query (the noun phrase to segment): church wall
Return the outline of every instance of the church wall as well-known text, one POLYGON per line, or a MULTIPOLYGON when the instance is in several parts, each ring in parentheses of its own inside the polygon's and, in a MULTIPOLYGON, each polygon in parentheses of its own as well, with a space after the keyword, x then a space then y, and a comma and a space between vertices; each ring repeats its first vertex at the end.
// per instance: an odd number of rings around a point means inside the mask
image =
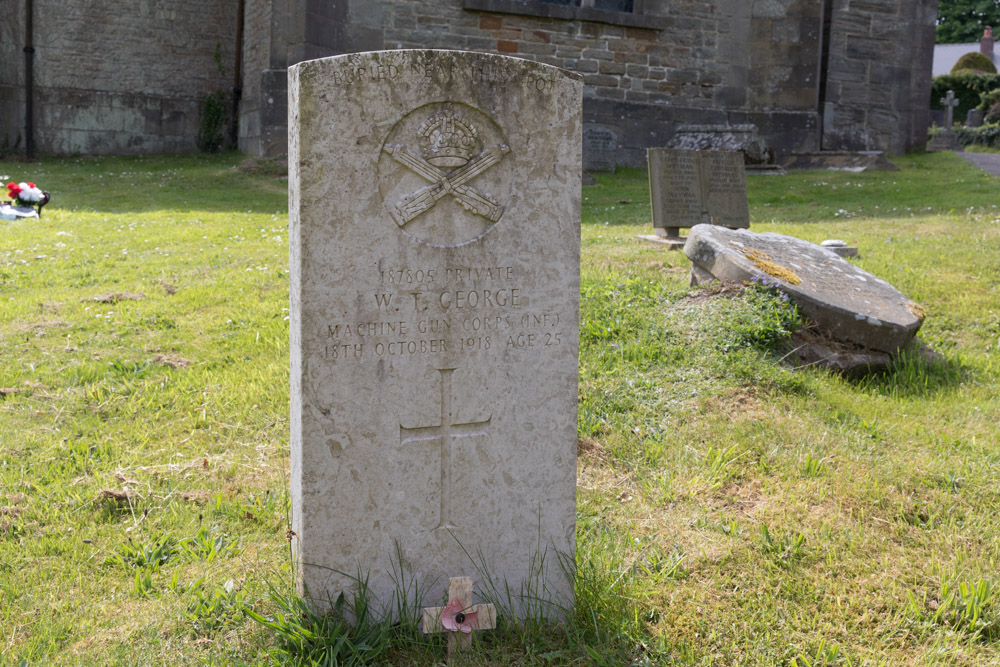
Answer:
POLYGON ((830 62, 824 102, 822 147, 828 150, 885 150, 893 155, 925 142, 928 122, 928 101, 930 94, 930 65, 933 54, 934 26, 937 10, 937 0, 832 0, 833 4, 829 54, 830 62))
MULTIPOLYGON (((37 151, 66 154, 181 152, 194 151, 201 101, 209 92, 222 91, 231 96, 235 49, 236 3, 187 0, 138 0, 131 2, 66 2, 62 0, 34 0, 34 29, 35 143, 37 151)), ((17 26, 13 44, 18 56, 23 45, 23 26, 17 26)), ((17 86, 23 86, 23 56, 13 58, 18 68, 17 86)), ((19 88, 20 97, 16 123, 23 128, 23 88, 19 88)), ((3 73, 0 86, 5 84, 9 76, 3 73)), ((7 51, 7 39, 0 39, 7 51)))

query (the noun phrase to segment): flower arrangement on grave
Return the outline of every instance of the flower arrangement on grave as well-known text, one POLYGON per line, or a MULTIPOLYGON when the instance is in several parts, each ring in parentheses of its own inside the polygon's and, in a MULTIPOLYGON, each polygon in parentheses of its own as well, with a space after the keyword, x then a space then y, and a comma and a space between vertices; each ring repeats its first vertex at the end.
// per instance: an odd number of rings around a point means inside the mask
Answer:
POLYGON ((16 183, 12 182, 6 185, 8 195, 12 200, 11 205, 18 207, 34 207, 39 205, 46 197, 42 190, 33 183, 29 182, 16 183))

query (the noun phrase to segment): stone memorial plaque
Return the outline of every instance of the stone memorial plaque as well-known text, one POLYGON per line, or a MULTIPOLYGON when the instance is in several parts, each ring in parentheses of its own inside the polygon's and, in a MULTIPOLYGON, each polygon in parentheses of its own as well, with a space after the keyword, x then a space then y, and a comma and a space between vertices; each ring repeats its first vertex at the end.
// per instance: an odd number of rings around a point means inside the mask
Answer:
POLYGON ((406 594, 413 609, 441 603, 450 577, 475 574, 478 581, 562 605, 572 602, 572 585, 559 566, 559 554, 572 558, 575 526, 582 85, 577 75, 526 60, 469 52, 402 50, 346 55, 301 63, 289 69, 291 318, 291 465, 293 542, 301 592, 323 606, 364 578, 384 613, 391 613, 395 595, 406 594))
POLYGON ((589 171, 604 171, 614 173, 616 168, 616 160, 618 145, 618 137, 614 131, 606 127, 595 125, 590 125, 583 130, 583 167, 589 171))
POLYGON ((704 190, 704 204, 708 218, 707 222, 733 229, 749 227, 749 211, 743 155, 739 152, 729 151, 707 151, 701 153, 701 177, 704 190))
POLYGON ((834 339, 853 343, 877 350, 893 353, 908 344, 922 325, 924 314, 920 306, 907 298, 890 284, 850 263, 831 250, 798 238, 776 233, 756 233, 745 230, 731 230, 718 226, 701 225, 691 228, 684 252, 692 262, 693 273, 701 280, 710 277, 726 282, 741 282, 757 278, 774 283, 798 305, 802 313, 834 339))
POLYGON ((676 230, 704 223, 716 224, 732 228, 745 228, 749 226, 749 214, 743 156, 739 151, 704 151, 658 148, 651 148, 647 152, 653 221, 654 228, 672 230, 667 236, 677 236, 676 230))

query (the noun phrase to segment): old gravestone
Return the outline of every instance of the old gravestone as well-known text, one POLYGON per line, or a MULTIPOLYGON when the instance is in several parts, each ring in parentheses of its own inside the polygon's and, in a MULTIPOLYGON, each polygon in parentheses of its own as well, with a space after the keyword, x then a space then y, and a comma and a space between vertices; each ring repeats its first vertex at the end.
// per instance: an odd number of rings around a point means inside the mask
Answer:
POLYGON ((684 251, 692 263, 692 283, 716 279, 725 282, 744 282, 755 278, 774 284, 800 307, 801 312, 833 339, 893 354, 909 344, 922 324, 925 314, 920 306, 907 298, 890 284, 850 263, 831 250, 801 239, 777 233, 756 233, 745 230, 732 230, 710 225, 701 225, 691 229, 684 251))
POLYGON ((614 131, 606 127, 591 124, 583 129, 583 168, 588 171, 602 171, 614 173, 616 169, 616 159, 618 147, 618 137, 614 131))
POLYGON ((292 520, 301 591, 323 606, 364 578, 386 614, 398 593, 407 596, 412 609, 441 603, 450 577, 475 575, 477 580, 540 603, 571 604, 572 588, 558 562, 574 550, 582 86, 576 75, 530 61, 468 52, 404 50, 347 55, 306 62, 290 68, 291 439, 292 520))
POLYGON ((685 240, 679 234, 680 229, 704 223, 720 225, 731 228, 745 228, 749 226, 749 214, 744 166, 742 153, 735 151, 711 151, 653 148, 647 151, 652 214, 656 236, 639 236, 643 239, 666 244, 672 248, 681 248, 685 240))
POLYGON ((960 104, 960 100, 956 98, 954 91, 949 90, 944 98, 940 98, 940 102, 945 108, 945 122, 943 127, 939 129, 932 139, 927 145, 927 151, 931 152, 944 151, 961 151, 963 150, 958 140, 957 136, 952 130, 954 122, 954 110, 960 104))

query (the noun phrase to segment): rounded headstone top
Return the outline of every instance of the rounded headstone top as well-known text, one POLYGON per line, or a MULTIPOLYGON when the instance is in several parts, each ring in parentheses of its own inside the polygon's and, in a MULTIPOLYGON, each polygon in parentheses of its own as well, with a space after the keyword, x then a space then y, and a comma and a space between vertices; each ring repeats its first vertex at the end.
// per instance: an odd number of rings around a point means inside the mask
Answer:
POLYGON ((911 301, 890 284, 848 262, 831 250, 801 239, 777 233, 760 233, 702 224, 691 228, 684 251, 693 264, 720 280, 728 282, 761 281, 774 285, 798 305, 802 313, 836 339, 883 351, 894 352, 909 343, 922 324, 924 313, 919 305, 911 301))
POLYGON ((836 239, 829 239, 821 242, 821 247, 847 247, 847 242, 842 240, 836 239))

